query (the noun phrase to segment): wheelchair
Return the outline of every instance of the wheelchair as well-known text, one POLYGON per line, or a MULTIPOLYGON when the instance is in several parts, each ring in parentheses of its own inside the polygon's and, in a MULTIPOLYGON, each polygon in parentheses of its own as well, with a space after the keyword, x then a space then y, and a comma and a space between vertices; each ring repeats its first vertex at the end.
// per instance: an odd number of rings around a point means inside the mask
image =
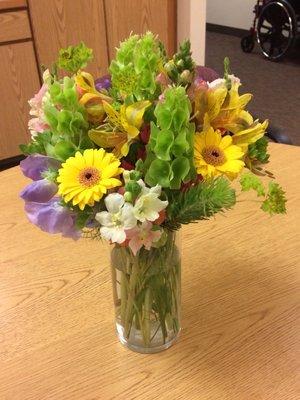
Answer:
POLYGON ((272 61, 276 61, 280 60, 292 49, 297 38, 300 32, 300 0, 258 0, 254 8, 254 12, 255 16, 253 24, 248 35, 242 38, 241 43, 241 47, 244 52, 249 53, 254 49, 256 40, 265 57, 272 61))

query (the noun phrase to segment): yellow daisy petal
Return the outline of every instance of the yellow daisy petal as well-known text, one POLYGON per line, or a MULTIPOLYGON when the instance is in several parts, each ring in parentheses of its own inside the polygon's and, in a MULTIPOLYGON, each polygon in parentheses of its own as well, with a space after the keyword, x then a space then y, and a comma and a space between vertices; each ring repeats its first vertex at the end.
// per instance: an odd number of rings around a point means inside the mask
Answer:
POLYGON ((221 140, 220 144, 220 148, 224 150, 225 149, 232 144, 232 137, 228 135, 224 136, 221 140))
POLYGON ((221 141, 221 135, 216 132, 211 126, 206 133, 205 138, 205 144, 206 146, 219 145, 221 141))
POLYGON ((240 147, 235 145, 232 145, 224 149, 224 153, 226 157, 226 159, 238 159, 242 157, 243 157, 244 154, 240 147))

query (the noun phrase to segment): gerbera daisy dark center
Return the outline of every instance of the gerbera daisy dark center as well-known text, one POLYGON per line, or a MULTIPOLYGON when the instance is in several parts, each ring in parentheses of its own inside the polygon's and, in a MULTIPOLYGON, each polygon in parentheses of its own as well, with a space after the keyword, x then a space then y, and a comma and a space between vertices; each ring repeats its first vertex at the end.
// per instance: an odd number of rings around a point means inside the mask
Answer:
POLYGON ((98 169, 91 167, 87 167, 80 172, 79 175, 78 179, 80 183, 81 184, 86 187, 91 187, 98 183, 98 182, 100 178, 100 172, 98 169))
POLYGON ((212 165, 217 166, 224 164, 226 160, 224 153, 221 149, 215 146, 209 146, 205 148, 204 147, 202 154, 203 157, 206 162, 207 163, 212 165))

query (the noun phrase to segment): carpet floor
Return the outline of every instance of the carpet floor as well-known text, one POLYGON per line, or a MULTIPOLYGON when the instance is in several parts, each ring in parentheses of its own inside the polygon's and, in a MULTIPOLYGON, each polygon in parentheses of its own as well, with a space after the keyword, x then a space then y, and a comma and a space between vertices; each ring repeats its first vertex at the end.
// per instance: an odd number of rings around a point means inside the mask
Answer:
POLYGON ((267 60, 262 56, 257 45, 252 53, 248 54, 243 53, 240 47, 240 38, 233 36, 212 32, 207 32, 206 47, 206 66, 213 68, 221 75, 223 74, 223 61, 225 56, 229 56, 231 63, 231 69, 234 74, 240 78, 242 83, 241 92, 251 92, 254 96, 249 106, 249 111, 261 119, 269 119, 272 124, 290 138, 295 145, 300 145, 300 49, 297 48, 290 56, 283 61, 275 63, 267 60))

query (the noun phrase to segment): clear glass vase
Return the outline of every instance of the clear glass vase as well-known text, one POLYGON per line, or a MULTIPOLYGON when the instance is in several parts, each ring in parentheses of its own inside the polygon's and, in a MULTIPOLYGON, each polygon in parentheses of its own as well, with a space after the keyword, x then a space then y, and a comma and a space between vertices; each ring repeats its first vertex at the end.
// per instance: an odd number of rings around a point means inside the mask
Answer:
POLYGON ((116 327, 119 340, 130 349, 142 353, 153 353, 161 351, 171 346, 178 336, 180 329, 180 315, 181 267, 179 237, 179 233, 168 231, 165 245, 147 250, 143 247, 135 256, 129 248, 116 245, 112 248, 111 255, 112 280, 116 319, 116 327))

